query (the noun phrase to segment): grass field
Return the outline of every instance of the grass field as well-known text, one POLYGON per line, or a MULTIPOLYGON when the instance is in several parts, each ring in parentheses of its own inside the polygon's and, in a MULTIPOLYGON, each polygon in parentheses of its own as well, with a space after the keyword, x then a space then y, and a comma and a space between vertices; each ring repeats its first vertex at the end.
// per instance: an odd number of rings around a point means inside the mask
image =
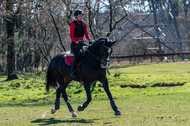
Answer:
POLYGON ((61 109, 53 115, 49 112, 53 106, 54 108, 55 90, 51 90, 49 94, 46 93, 44 88, 45 78, 44 80, 45 74, 41 72, 31 74, 29 73, 19 75, 19 80, 9 81, 4 81, 7 76, 0 76, 0 125, 16 125, 20 126, 41 125, 121 125, 134 126, 132 125, 169 126, 186 126, 190 125, 190 62, 183 62, 179 63, 176 63, 129 65, 116 66, 120 68, 115 69, 113 65, 110 69, 111 75, 108 75, 108 79, 111 92, 119 109, 123 115, 119 116, 115 116, 108 99, 100 83, 98 82, 96 87, 92 94, 92 101, 84 111, 80 112, 77 111, 77 107, 86 100, 86 95, 83 86, 76 82, 72 82, 67 89, 70 101, 78 116, 77 118, 72 118, 62 98, 61 101, 61 109), (116 72, 120 76, 115 77, 116 72))

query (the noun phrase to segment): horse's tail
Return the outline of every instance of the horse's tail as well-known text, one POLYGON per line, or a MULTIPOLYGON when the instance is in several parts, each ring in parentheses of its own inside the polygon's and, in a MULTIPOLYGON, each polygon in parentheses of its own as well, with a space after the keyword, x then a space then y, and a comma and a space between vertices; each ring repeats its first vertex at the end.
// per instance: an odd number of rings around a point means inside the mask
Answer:
POLYGON ((46 91, 49 92, 50 87, 54 87, 53 88, 57 87, 57 85, 56 80, 52 74, 50 69, 50 65, 49 64, 46 76, 46 91))

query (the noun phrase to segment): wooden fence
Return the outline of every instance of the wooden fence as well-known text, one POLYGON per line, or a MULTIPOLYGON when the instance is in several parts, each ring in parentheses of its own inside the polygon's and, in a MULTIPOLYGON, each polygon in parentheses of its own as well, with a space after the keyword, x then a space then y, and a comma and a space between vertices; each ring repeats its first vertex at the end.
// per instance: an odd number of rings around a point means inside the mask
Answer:
POLYGON ((180 60, 180 61, 183 60, 190 60, 190 52, 187 52, 183 53, 176 53, 160 54, 154 54, 140 55, 136 55, 120 56, 111 56, 111 61, 114 62, 126 62, 126 61, 130 63, 138 63, 146 61, 151 62, 168 61, 172 61, 174 62, 180 60))

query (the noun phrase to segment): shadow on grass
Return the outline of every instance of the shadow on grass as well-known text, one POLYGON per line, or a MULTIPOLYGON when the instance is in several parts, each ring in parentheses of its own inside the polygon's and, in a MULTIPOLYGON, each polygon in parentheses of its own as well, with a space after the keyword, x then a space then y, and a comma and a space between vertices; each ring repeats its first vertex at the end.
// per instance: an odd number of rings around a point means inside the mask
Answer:
POLYGON ((31 121, 31 123, 35 123, 39 125, 48 125, 52 124, 55 125, 53 124, 67 123, 83 123, 81 124, 93 123, 94 121, 93 120, 83 119, 77 119, 77 118, 74 120, 59 120, 52 118, 48 118, 50 119, 37 119, 33 121, 31 121))

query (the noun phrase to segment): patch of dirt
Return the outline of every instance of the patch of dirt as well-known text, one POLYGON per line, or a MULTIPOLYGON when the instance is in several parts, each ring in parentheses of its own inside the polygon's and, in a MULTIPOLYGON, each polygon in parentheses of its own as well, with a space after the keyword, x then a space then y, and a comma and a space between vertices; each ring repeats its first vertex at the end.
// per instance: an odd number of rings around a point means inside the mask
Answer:
MULTIPOLYGON (((183 86, 185 83, 174 84, 162 83, 157 83, 151 86, 152 87, 170 87, 179 86, 183 86)), ((143 85, 134 85, 126 84, 124 85, 120 85, 121 88, 131 87, 132 88, 145 88, 149 86, 143 85)))
POLYGON ((146 88, 148 86, 142 85, 131 85, 125 84, 127 85, 120 85, 121 88, 131 87, 132 88, 146 88))
POLYGON ((104 122, 106 123, 102 123, 105 124, 112 124, 112 122, 104 122))
POLYGON ((151 86, 152 87, 169 87, 178 86, 182 86, 186 83, 180 83, 182 84, 178 83, 180 84, 174 84, 162 83, 158 83, 151 86))

